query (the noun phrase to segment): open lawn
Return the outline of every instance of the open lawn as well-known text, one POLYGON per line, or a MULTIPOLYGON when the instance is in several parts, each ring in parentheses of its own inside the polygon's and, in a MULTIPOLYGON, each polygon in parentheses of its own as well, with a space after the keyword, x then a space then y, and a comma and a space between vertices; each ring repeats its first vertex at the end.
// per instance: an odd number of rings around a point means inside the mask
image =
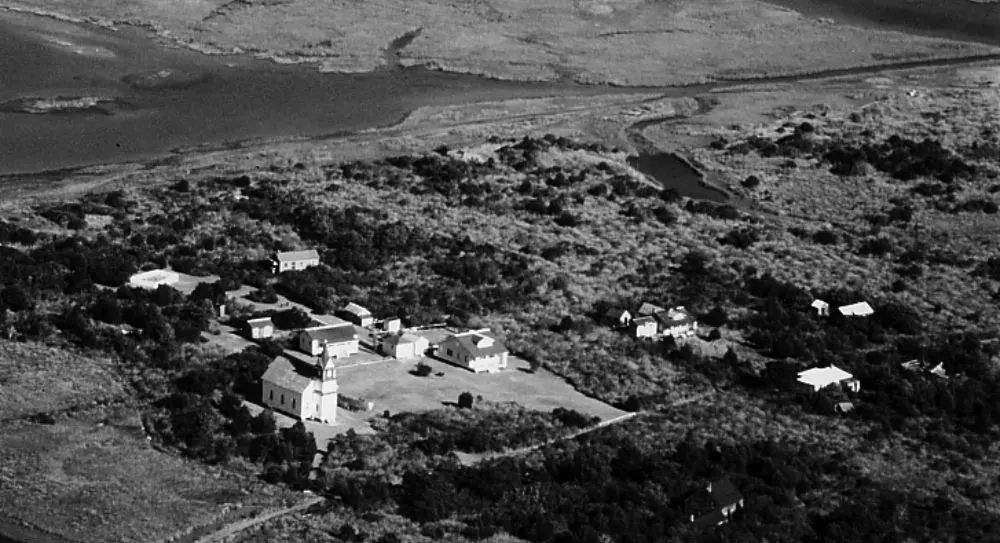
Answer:
POLYGON ((0 341, 0 420, 19 418, 42 412, 55 411, 99 400, 110 401, 124 398, 127 392, 112 370, 112 362, 106 359, 89 358, 60 349, 33 343, 19 343, 0 341))
POLYGON ((426 358, 421 360, 433 369, 431 376, 419 377, 409 373, 416 365, 417 361, 392 361, 380 364, 344 368, 337 373, 341 394, 376 403, 370 416, 376 416, 386 410, 395 413, 404 411, 417 412, 441 408, 446 402, 456 402, 460 393, 467 392, 493 402, 515 402, 527 408, 548 411, 558 407, 573 409, 603 419, 615 417, 624 412, 582 394, 558 377, 546 371, 530 372, 528 362, 511 356, 507 370, 493 374, 478 374, 435 359, 426 358), (442 371, 444 376, 435 376, 442 371))
POLYGON ((146 441, 137 413, 121 409, 119 413, 89 412, 73 418, 60 417, 55 425, 42 425, 23 422, 7 422, 0 429, 4 437, 0 442, 0 510, 15 520, 78 542, 152 542, 249 513, 259 507, 276 505, 293 494, 278 488, 240 479, 231 474, 180 459, 153 449, 146 441))
MULTIPOLYGON (((108 26, 125 22, 150 26, 166 39, 190 48, 213 53, 249 52, 283 62, 313 62, 326 71, 352 72, 369 70, 386 64, 385 52, 395 40, 414 32, 416 37, 400 53, 402 64, 487 75, 504 79, 543 80, 570 78, 580 81, 636 85, 668 85, 696 83, 717 78, 757 77, 939 57, 953 57, 995 50, 985 46, 842 25, 830 18, 819 18, 755 0, 674 1, 608 0, 518 2, 513 0, 493 0, 471 4, 449 0, 338 2, 303 0, 292 2, 230 2, 226 0, 194 0, 174 3, 160 0, 13 0, 2 3, 10 8, 98 22, 108 26)), ((61 37, 67 47, 83 47, 71 38, 61 37)))

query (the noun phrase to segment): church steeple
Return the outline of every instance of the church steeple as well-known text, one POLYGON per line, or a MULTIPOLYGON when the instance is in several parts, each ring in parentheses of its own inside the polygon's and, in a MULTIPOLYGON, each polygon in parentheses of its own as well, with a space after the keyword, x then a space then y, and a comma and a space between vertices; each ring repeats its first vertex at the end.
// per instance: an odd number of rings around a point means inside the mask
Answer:
POLYGON ((323 349, 319 358, 318 364, 321 377, 321 381, 336 380, 336 371, 335 362, 336 358, 331 351, 329 343, 324 342, 323 349))

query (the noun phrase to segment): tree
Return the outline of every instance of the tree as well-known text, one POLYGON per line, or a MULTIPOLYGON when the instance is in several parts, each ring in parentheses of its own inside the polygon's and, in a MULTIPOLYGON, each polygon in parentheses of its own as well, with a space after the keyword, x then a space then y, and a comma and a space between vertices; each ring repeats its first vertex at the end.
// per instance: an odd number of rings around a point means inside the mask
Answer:
POLYGON ((722 358, 722 362, 728 365, 734 365, 739 363, 739 359, 732 347, 729 347, 725 353, 722 358))
POLYGON ((473 396, 470 392, 466 391, 459 395, 457 404, 459 408, 465 409, 469 409, 473 407, 474 400, 473 396))
POLYGON ((273 412, 269 409, 265 409, 253 419, 252 428, 253 433, 258 434, 273 434, 276 430, 277 427, 275 418, 273 412))
POLYGON ((431 374, 433 370, 429 365, 422 363, 418 363, 416 367, 410 372, 413 374, 420 377, 425 377, 431 374))
POLYGON ((751 189, 755 188, 760 185, 761 181, 757 176, 751 175, 741 182, 741 185, 746 188, 751 189))

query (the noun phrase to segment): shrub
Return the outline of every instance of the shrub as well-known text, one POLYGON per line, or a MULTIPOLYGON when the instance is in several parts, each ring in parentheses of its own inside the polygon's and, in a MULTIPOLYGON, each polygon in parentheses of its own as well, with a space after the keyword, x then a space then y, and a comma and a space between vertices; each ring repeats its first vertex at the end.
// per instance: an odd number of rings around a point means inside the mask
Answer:
POLYGON ((465 409, 469 409, 473 407, 474 399, 471 393, 466 391, 459 395, 457 404, 459 408, 465 409))
POLYGON ((741 182, 741 185, 746 188, 751 189, 755 188, 759 186, 761 182, 757 176, 751 175, 741 182))
POLYGON ((411 372, 412 374, 420 377, 424 377, 428 376, 432 373, 432 369, 429 365, 422 363, 418 363, 415 368, 411 372))
POLYGON ((829 230, 821 230, 816 232, 813 236, 813 241, 820 244, 825 245, 830 245, 838 243, 838 238, 836 234, 829 230))

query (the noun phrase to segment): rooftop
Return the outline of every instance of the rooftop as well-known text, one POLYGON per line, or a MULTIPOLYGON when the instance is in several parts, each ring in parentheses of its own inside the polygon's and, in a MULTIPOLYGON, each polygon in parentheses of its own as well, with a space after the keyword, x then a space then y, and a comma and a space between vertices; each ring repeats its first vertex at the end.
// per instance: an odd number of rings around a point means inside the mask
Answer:
POLYGON ((837 311, 846 316, 867 316, 873 314, 874 312, 873 308, 866 302, 863 301, 839 307, 837 311))
POLYGON ((315 368, 304 364, 294 362, 288 358, 281 356, 277 356, 271 363, 262 377, 262 381, 268 382, 280 387, 299 393, 304 392, 314 381, 315 368))
POLYGON ((830 366, 821 368, 813 368, 799 373, 797 380, 802 383, 821 388, 845 380, 853 378, 853 375, 835 366, 831 365, 830 366))
POLYGON ((262 326, 273 325, 272 321, 270 317, 261 317, 257 318, 249 319, 246 321, 248 325, 253 326, 262 326))
POLYGON ((275 256, 275 260, 282 262, 308 260, 319 259, 318 251, 314 250, 304 250, 300 251, 277 252, 275 256))
POLYGON ((371 312, 367 309, 353 302, 350 302, 340 310, 361 317, 368 317, 372 316, 371 312))
POLYGON ((340 343, 358 339, 358 335, 353 325, 347 324, 336 325, 303 329, 302 333, 308 334, 311 339, 319 342, 340 343))
POLYGON ((500 342, 495 337, 490 331, 478 330, 454 335, 442 342, 442 345, 447 344, 457 344, 458 348, 465 351, 471 356, 475 358, 497 355, 508 352, 507 348, 500 342))

